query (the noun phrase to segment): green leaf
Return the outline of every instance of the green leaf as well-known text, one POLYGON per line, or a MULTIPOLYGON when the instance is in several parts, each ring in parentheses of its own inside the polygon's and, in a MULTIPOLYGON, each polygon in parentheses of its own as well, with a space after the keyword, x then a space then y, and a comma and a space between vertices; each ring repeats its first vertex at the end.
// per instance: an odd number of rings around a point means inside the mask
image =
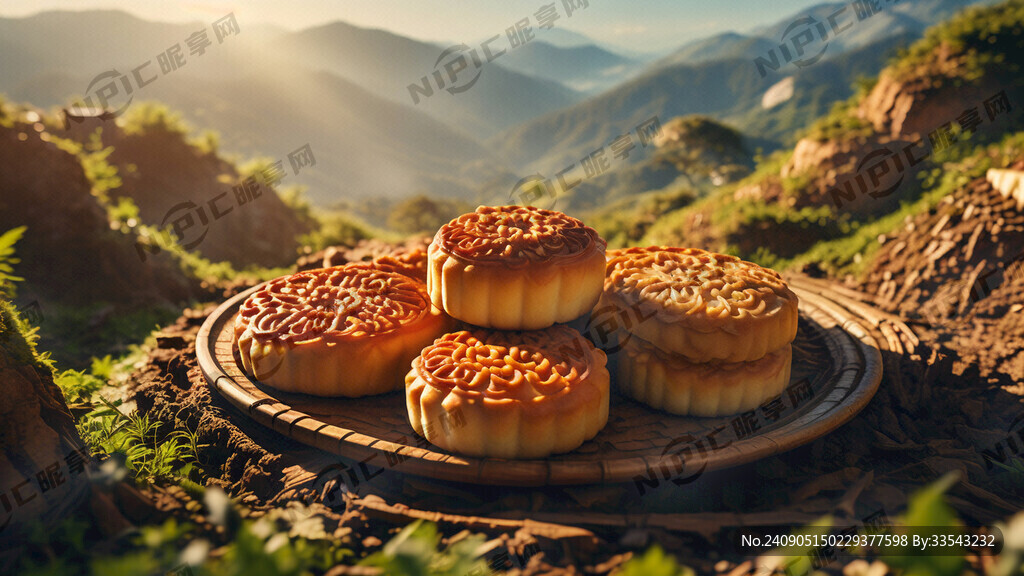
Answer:
POLYGON ((616 574, 616 576, 694 576, 695 572, 690 568, 679 565, 673 556, 667 555, 658 545, 654 545, 641 556, 633 558, 626 562, 616 574))
MULTIPOLYGON (((962 525, 955 512, 945 501, 945 492, 959 482, 959 471, 951 471, 936 481, 918 491, 909 498, 908 509, 904 519, 904 525, 910 527, 941 527, 962 525)), ((904 576, 954 576, 961 573, 964 563, 964 557, 948 555, 912 555, 913 548, 909 545, 906 549, 908 556, 889 557, 890 566, 904 569, 904 576)))

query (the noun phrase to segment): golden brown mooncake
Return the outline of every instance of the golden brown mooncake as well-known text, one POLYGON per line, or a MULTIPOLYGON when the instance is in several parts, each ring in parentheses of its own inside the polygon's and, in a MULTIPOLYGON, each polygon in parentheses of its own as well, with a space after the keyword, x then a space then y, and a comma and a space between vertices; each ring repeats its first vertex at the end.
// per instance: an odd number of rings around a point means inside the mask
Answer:
POLYGON ((401 274, 418 280, 425 283, 427 276, 427 257, 426 250, 419 248, 409 250, 405 250, 388 255, 377 257, 369 263, 376 268, 401 274))
POLYGON ((452 327, 453 321, 430 303, 425 284, 413 278, 364 263, 355 263, 337 267, 307 271, 273 280, 251 295, 242 305, 234 326, 234 344, 245 372, 259 381, 284 391, 324 396, 362 396, 401 390, 408 365, 422 348, 452 327))
POLYGON ((433 303, 453 317, 476 326, 510 330, 536 330, 578 318, 591 310, 599 299, 605 268, 605 242, 595 231, 578 220, 556 211, 516 206, 489 207, 481 206, 474 212, 462 215, 445 225, 438 231, 428 249, 427 285, 433 303))
POLYGON ((754 361, 742 362, 693 362, 680 355, 667 353, 634 335, 621 335, 622 349, 617 355, 616 386, 620 392, 651 407, 675 414, 706 417, 734 414, 755 409, 764 402, 782 393, 789 383, 791 368, 792 346, 788 344, 754 361))
POLYGON ((522 332, 477 330, 445 334, 420 353, 406 377, 406 393, 409 418, 414 430, 433 444, 450 451, 470 456, 506 458, 538 458, 573 450, 596 435, 605 426, 608 417, 610 376, 606 366, 606 355, 575 331, 563 324, 543 330, 522 332), (436 422, 449 422, 448 414, 459 414, 461 425, 436 426, 436 422))
POLYGON ((735 257, 693 248, 649 247, 610 251, 608 257, 606 274, 600 306, 613 306, 627 315, 631 309, 642 319, 623 328, 664 351, 681 355, 694 362, 741 362, 757 360, 790 344, 797 334, 798 300, 778 273, 735 257))

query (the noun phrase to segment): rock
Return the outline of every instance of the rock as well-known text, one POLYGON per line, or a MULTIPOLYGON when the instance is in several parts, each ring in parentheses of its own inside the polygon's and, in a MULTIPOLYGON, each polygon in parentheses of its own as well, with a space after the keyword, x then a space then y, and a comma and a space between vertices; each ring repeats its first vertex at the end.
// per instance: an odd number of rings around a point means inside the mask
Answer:
POLYGON ((36 523, 51 527, 83 505, 89 498, 89 481, 85 470, 90 458, 89 451, 79 436, 61 390, 55 383, 50 369, 36 361, 22 334, 17 329, 5 302, 0 308, 0 399, 0 478, 0 567, 10 562, 21 547, 21 541, 36 523))

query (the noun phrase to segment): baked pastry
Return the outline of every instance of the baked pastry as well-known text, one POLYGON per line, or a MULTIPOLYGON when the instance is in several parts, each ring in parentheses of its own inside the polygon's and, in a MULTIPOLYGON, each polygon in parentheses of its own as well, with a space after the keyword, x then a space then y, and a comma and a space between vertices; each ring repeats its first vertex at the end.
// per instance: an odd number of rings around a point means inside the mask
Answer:
POLYGON ((606 366, 606 355, 574 330, 561 324, 541 331, 511 332, 478 330, 447 333, 425 349, 414 361, 406 379, 406 391, 409 419, 415 431, 433 444, 450 451, 475 457, 537 458, 573 450, 596 435, 605 426, 608 417, 610 376, 606 366), (450 419, 447 414, 460 414, 459 420, 450 419))
POLYGON ((743 412, 755 409, 765 401, 781 394, 790 381, 792 346, 788 344, 752 362, 717 362, 695 363, 680 355, 667 353, 634 335, 620 333, 621 351, 617 356, 616 385, 620 392, 651 407, 675 414, 699 416, 718 416, 743 412))
POLYGON ((401 249, 392 254, 381 256, 371 262, 375 267, 405 275, 425 283, 427 278, 427 253, 425 249, 419 247, 410 249, 401 249))
POLYGON ((400 390, 409 364, 422 348, 452 327, 453 321, 430 303, 425 284, 409 277, 361 262, 342 266, 308 271, 270 281, 244 302, 235 321, 234 342, 244 371, 255 379, 281 390, 323 396, 361 396, 400 390))
POLYGON ((545 328, 557 322, 567 322, 588 313, 599 299, 604 274, 606 242, 595 231, 578 220, 559 212, 529 207, 512 206, 492 207, 481 206, 474 212, 462 215, 445 225, 438 231, 429 247, 427 285, 433 303, 455 318, 477 326, 513 330, 531 330, 545 328))
POLYGON ((621 327, 664 351, 681 355, 694 362, 741 362, 757 360, 793 341, 797 332, 798 300, 778 273, 735 257, 693 248, 652 247, 616 250, 609 253, 604 288, 599 306, 613 306, 625 320, 621 327))

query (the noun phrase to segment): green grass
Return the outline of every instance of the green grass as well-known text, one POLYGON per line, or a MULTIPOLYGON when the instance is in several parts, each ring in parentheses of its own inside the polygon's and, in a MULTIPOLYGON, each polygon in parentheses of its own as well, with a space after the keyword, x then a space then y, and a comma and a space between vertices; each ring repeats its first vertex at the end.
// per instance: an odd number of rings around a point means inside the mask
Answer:
POLYGON ((149 419, 148 415, 133 412, 125 413, 119 408, 120 402, 113 402, 100 398, 98 407, 83 417, 77 424, 78 432, 94 453, 111 455, 118 454, 123 455, 128 472, 140 485, 190 478, 196 458, 197 439, 194 432, 183 430, 173 430, 168 433, 161 433, 161 428, 166 428, 162 422, 149 419))
POLYGON ((17 363, 32 366, 39 369, 54 371, 54 363, 48 352, 40 352, 37 345, 39 339, 38 328, 30 325, 21 317, 13 304, 5 298, 0 295, 0 345, 17 363))
POLYGON ((650 227, 656 222, 661 214, 674 211, 693 203, 698 193, 689 188, 681 188, 670 192, 657 191, 621 200, 599 210, 594 210, 582 216, 583 221, 596 230, 608 243, 608 248, 616 248, 634 245, 641 241, 650 227))
POLYGON ((127 308, 115 303, 94 302, 86 305, 72 305, 53 302, 47 304, 46 319, 41 336, 43 344, 53 352, 53 356, 60 366, 80 369, 88 366, 94 356, 110 354, 120 356, 131 351, 132 345, 143 342, 154 330, 175 320, 181 313, 180 307, 169 304, 127 308))
POLYGON ((929 66, 934 60, 934 52, 941 46, 948 48, 951 53, 965 56, 963 69, 957 73, 969 81, 974 81, 990 74, 998 74, 1001 78, 1014 79, 1020 84, 1020 60, 1007 57, 1011 55, 1019 55, 1024 47, 1024 38, 1021 34, 1021 28, 1024 24, 1024 0, 1010 0, 990 7, 980 6, 968 8, 950 20, 927 30, 923 38, 899 54, 892 64, 897 74, 905 76, 917 75, 919 68, 929 66))
POLYGON ((981 177, 992 167, 1003 167, 1024 154, 1024 131, 1004 137, 1001 142, 984 147, 964 145, 950 149, 942 162, 919 174, 920 192, 916 199, 900 203, 899 209, 872 220, 852 223, 851 233, 840 238, 820 242, 810 250, 787 261, 778 263, 783 266, 799 266, 809 263, 817 263, 833 275, 853 274, 860 277, 868 268, 882 245, 878 241, 879 235, 888 235, 902 227, 906 219, 933 210, 946 197, 967 185, 971 180, 981 177))

